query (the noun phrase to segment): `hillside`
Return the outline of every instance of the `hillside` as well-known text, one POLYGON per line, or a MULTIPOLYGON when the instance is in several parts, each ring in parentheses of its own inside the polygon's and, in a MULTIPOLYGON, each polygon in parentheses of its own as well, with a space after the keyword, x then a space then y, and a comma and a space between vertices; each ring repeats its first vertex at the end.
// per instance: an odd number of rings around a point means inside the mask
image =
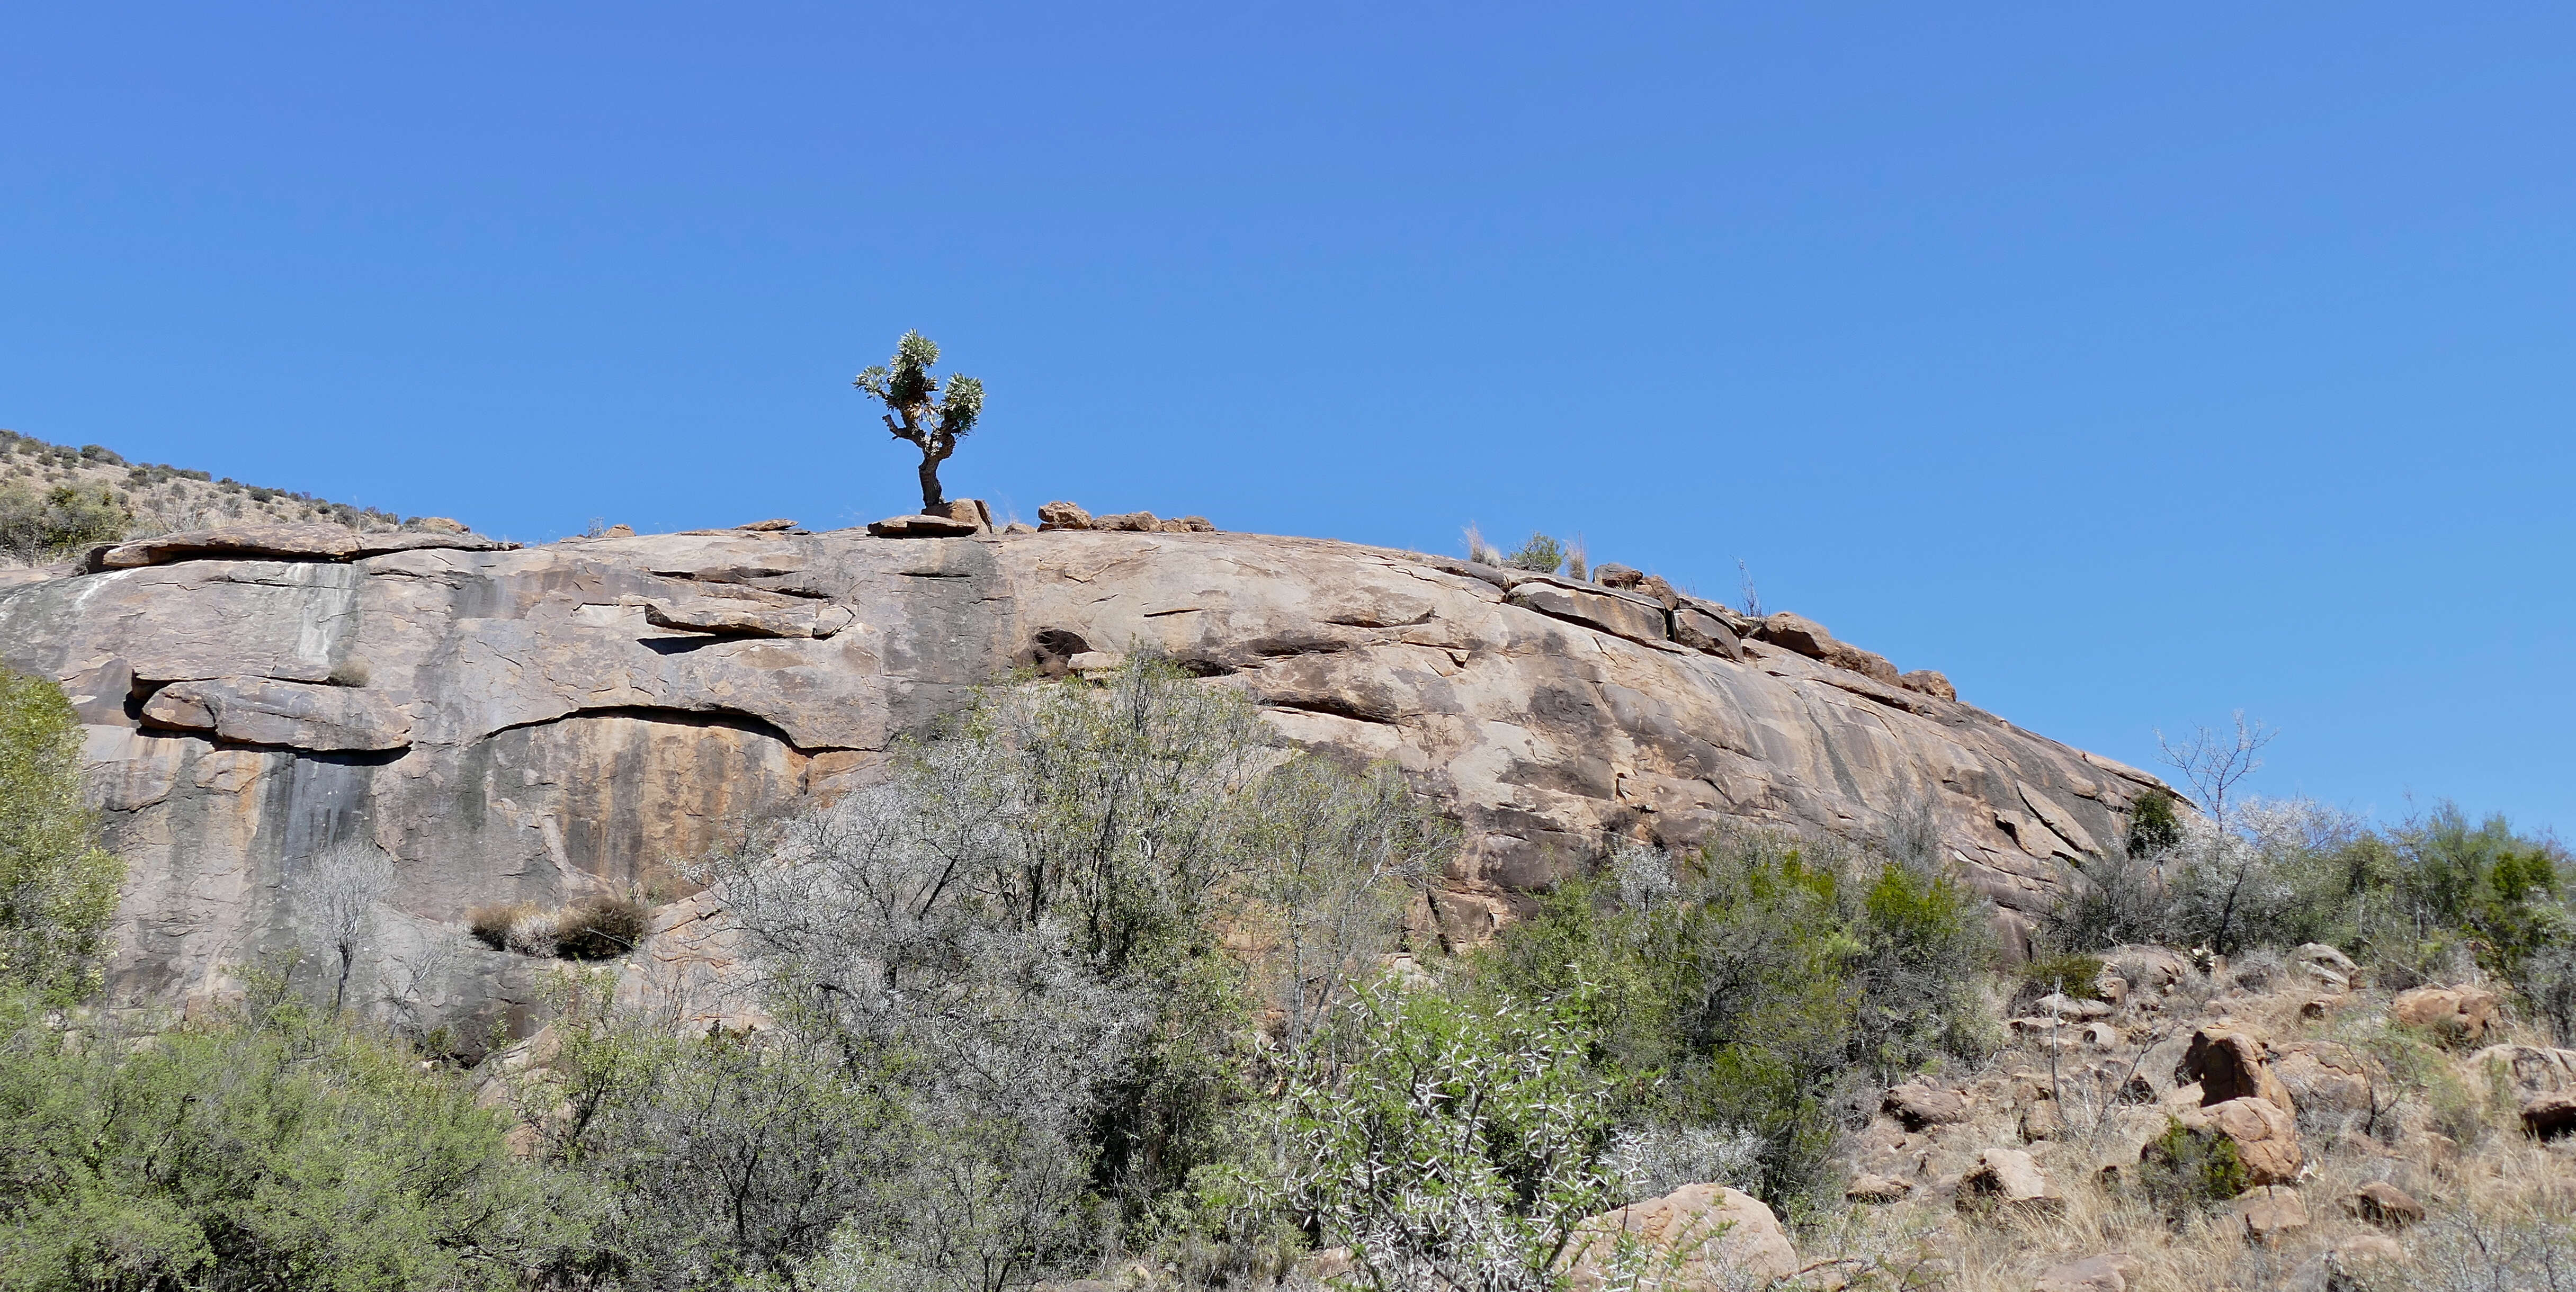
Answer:
MULTIPOLYGON (((18 1019, 21 1056, 84 1026, 142 1028, 181 1048, 295 1046, 410 1073, 427 1105, 461 1107, 489 1174, 601 1208, 511 1203, 513 1223, 553 1251, 513 1286, 1155 1289, 1961 1289, 1965 1292, 2516 1287, 2566 1250, 2576 1066, 2565 851, 2451 814, 2382 834, 2312 805, 2261 805, 2209 823, 2154 776, 2029 733, 1793 613, 1752 618, 1618 565, 1566 574, 1049 504, 1045 529, 992 524, 973 504, 821 534, 785 522, 519 546, 450 527, 276 520, 135 536, 0 588, 0 667, 37 677, 125 874, 96 1022, 18 1019), (811 1158, 746 1201, 727 1153, 811 1158), (737 1281, 731 1262, 756 1256, 800 1282, 737 1281), (891 1151, 910 1174, 895 1206, 877 1184, 891 1151), (1010 1222, 970 1214, 1014 1180, 1010 1222)), ((105 1089, 78 1074, 19 1078, 49 1088, 105 1089)))
POLYGON ((29 566, 62 559, 78 543, 239 524, 272 523, 329 523, 364 532, 453 525, 435 516, 406 518, 387 512, 319 499, 307 493, 247 484, 201 470, 130 461, 103 445, 71 447, 0 429, 0 565, 29 566), (59 522, 49 525, 41 513, 48 496, 66 488, 81 496, 79 519, 90 522, 67 534, 59 522))

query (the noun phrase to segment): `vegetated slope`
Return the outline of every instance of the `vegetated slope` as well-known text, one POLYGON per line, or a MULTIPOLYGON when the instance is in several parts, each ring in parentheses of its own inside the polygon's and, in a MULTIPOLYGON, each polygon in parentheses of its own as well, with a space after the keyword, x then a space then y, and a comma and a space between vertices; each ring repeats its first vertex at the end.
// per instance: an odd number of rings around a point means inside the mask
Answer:
MULTIPOLYGON (((2152 777, 2023 731, 1981 710, 1809 656, 1847 650, 1806 623, 1750 623, 1719 606, 1674 605, 1584 582, 1334 542, 1242 534, 1074 531, 902 540, 766 528, 578 540, 515 551, 469 536, 399 535, 352 544, 346 530, 315 528, 308 548, 269 534, 249 551, 138 542, 103 557, 104 569, 0 591, 0 664, 60 681, 81 709, 112 838, 134 864, 113 991, 125 1002, 169 1001, 202 986, 221 964, 287 941, 296 918, 288 881, 308 859, 349 838, 367 838, 399 860, 395 903, 418 942, 458 929, 470 905, 504 900, 556 906, 598 891, 669 890, 681 868, 758 814, 877 775, 889 751, 1016 668, 1083 672, 1150 648, 1252 698, 1289 743, 1394 764, 1463 825, 1463 843, 1420 916, 1453 946, 1482 941, 1532 892, 1585 869, 1618 837, 1686 847, 1728 821, 1875 840, 1918 818, 1949 863, 2017 923, 2049 902, 2061 863, 2111 845, 2152 777)), ((496 951, 461 958, 439 996, 472 1036, 525 994, 524 964, 496 951)))
POLYGON ((70 524, 37 516, 8 517, 27 532, 0 544, 0 558, 20 563, 57 558, 79 544, 228 525, 294 522, 331 523, 362 531, 392 530, 436 521, 315 498, 308 493, 251 485, 198 470, 161 464, 133 463, 104 445, 62 446, 12 431, 0 430, 0 512, 39 512, 61 490, 77 496, 54 501, 56 512, 70 511, 70 524))

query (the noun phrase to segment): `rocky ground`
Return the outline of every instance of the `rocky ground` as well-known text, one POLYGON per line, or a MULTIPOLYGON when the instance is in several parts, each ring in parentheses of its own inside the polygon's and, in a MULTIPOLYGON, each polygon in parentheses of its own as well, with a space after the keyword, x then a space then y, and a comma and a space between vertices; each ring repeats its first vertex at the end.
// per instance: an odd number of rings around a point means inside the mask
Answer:
POLYGON ((2565 1288, 2576 1273, 2576 1051, 2551 1048, 2499 1013, 2497 996, 2474 984, 2386 991, 2356 985, 2357 969, 2335 949, 2311 944, 2286 957, 2259 953, 2229 965, 2150 946, 2110 954, 2098 982, 2024 1002, 2007 1023, 2012 1041, 1985 1066, 1896 1085, 1845 1149, 1849 1208, 1789 1231, 1740 1196, 1708 1191, 1644 1204, 1657 1229, 1679 1228, 1662 1213, 1736 1207, 1738 1223, 1707 1261, 1671 1287, 1943 1288, 1969 1292, 2207 1292, 2212 1289, 2565 1288), (2214 1188, 2208 1161, 2237 1162, 2214 1188))

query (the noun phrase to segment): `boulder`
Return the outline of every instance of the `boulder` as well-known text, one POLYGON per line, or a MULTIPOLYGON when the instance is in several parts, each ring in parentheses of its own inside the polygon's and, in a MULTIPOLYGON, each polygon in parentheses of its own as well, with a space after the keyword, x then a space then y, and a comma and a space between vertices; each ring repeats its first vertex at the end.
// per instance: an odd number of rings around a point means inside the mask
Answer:
POLYGON ((593 537, 604 539, 634 538, 636 532, 631 525, 621 523, 606 527, 593 537))
POLYGON ((870 523, 866 527, 868 533, 874 537, 899 539, 970 536, 978 532, 980 527, 972 521, 962 521, 951 517, 916 514, 889 518, 870 523))
POLYGON ((2429 1030, 2447 1044, 2464 1045, 2482 1039, 2495 1023, 2498 1001, 2494 993, 2472 986, 2418 988, 2402 993, 2391 1003, 2391 1016, 2400 1023, 2429 1030))
POLYGON ((2033 1292, 2125 1292, 2143 1267, 2137 1259, 2125 1253, 2106 1253, 2051 1267, 2042 1273, 2033 1286, 2033 1292))
POLYGON ((392 532, 366 533, 331 523, 276 523, 179 532, 100 547, 92 552, 87 565, 91 571, 134 569, 198 559, 263 559, 343 562, 398 552, 437 549, 468 551, 510 550, 519 546, 461 532, 392 532))
POLYGON ((1955 1124, 1968 1120, 1972 1110, 1968 1100, 1958 1092, 1910 1082, 1887 1091, 1882 1101, 1882 1110, 1894 1117, 1910 1131, 1919 1131, 1928 1126, 1955 1124))
POLYGON ((1024 522, 1014 520, 1005 524, 999 532, 1006 535, 1014 535, 1033 534, 1041 531, 1041 527, 1028 525, 1024 522))
POLYGON ((2480 1049, 2469 1060, 2470 1067, 2507 1083, 2522 1097, 2563 1090, 2576 1090, 2576 1050, 2507 1044, 2480 1049))
POLYGON ((2317 964, 2349 981, 2359 974, 2359 966, 2342 952, 2330 945, 2312 942, 2300 946, 2291 953, 2290 960, 2294 965, 2317 964))
POLYGON ((1087 530, 1093 528, 1093 517, 1084 509, 1070 501, 1052 501, 1039 507, 1040 530, 1087 530))
POLYGON ((1896 682, 1904 689, 1945 701, 1957 701, 1957 690, 1945 674, 1934 670, 1915 670, 1902 673, 1896 682))
POLYGON ((1551 580, 1534 579, 1515 586, 1507 595, 1508 603, 1638 642, 1661 643, 1667 640, 1665 612, 1658 606, 1631 595, 1603 590, 1588 591, 1551 580))
POLYGON ((1207 533, 1217 532, 1216 527, 1204 516, 1193 515, 1166 522, 1168 532, 1207 533))
POLYGON ((1617 563, 1603 563, 1593 568, 1592 579, 1603 586, 1616 589, 1634 589, 1644 577, 1642 571, 1617 563))
POLYGON ((772 518, 736 526, 738 530, 749 532, 782 532, 797 529, 797 524, 793 519, 781 518, 772 518))
POLYGON ((949 519, 974 526, 975 532, 991 532, 993 525, 989 510, 983 501, 976 499, 954 499, 946 502, 932 514, 941 515, 949 519))
POLYGON ((2293 1112, 2298 1108, 2332 1109, 2341 1112, 2368 1112, 2374 1089, 2374 1067, 2362 1053, 2336 1042, 2294 1042, 2281 1046, 2268 1066, 2295 1102, 2293 1112))
POLYGON ((1096 530, 1118 532, 1157 532, 1160 522, 1152 512, 1140 511, 1136 512, 1105 515, 1094 518, 1091 527, 1096 530))
MULTIPOLYGON (((2378 1277, 2410 1263, 2405 1251, 2395 1240, 2384 1234, 2364 1233, 2344 1238, 2325 1254, 2325 1263, 2335 1278, 2325 1283, 2330 1292, 2341 1292, 2347 1288, 2383 1286, 2378 1277)), ((2403 1283, 2388 1283, 2384 1286, 2403 1287, 2403 1283)))
POLYGON ((417 517, 406 524, 406 528, 425 533, 443 535, 465 535, 471 532, 469 527, 451 518, 433 516, 417 517))
POLYGON ((2249 1241, 2264 1244, 2276 1243, 2288 1235, 2307 1228, 2311 1222, 2297 1189, 2281 1185, 2267 1185, 2252 1189, 2233 1202, 2234 1211, 2249 1241))
POLYGON ((2063 1211, 2066 1201, 2045 1176, 2030 1154, 2020 1150, 1996 1148, 1983 1151, 1972 1169, 1962 1175, 1959 1184, 1959 1205, 1963 1207, 1989 1206, 2038 1214, 2054 1214, 2063 1211))
POLYGON ((2099 1000, 2071 997, 2058 991, 2038 999, 2034 1006, 2045 1014, 2071 1020, 2091 1020, 2109 1017, 2115 1011, 2111 1005, 2099 1000))
POLYGON ((1614 1286, 1613 1255, 1622 1233, 1632 1235, 1671 1262, 1671 1272, 1657 1286, 1677 1292, 1713 1292, 1750 1285, 1758 1286, 1795 1275, 1800 1265, 1795 1250, 1771 1208, 1739 1190, 1716 1184, 1688 1184, 1668 1195, 1596 1215, 1578 1223, 1559 1266, 1568 1287, 1577 1292, 1594 1292, 1614 1286))
POLYGON ((404 707, 384 692, 343 685, 324 685, 258 677, 176 682, 155 692, 141 709, 144 723, 168 730, 206 732, 228 742, 327 751, 380 751, 401 749, 411 745, 413 719, 404 707))
POLYGON ((2341 995, 2351 991, 2352 979, 2329 965, 2313 961, 2301 961, 2293 964, 2293 971, 2311 989, 2324 991, 2329 997, 2341 995))
POLYGON ((1678 607, 1684 599, 1677 589, 1659 575, 1644 575, 1638 581, 1632 590, 1637 594, 1655 602, 1668 611, 1678 607))
POLYGON ((1741 660, 1742 654, 1739 639, 1722 620, 1696 605, 1687 602, 1672 612, 1672 635, 1674 640, 1687 647, 1731 660, 1741 660))
POLYGON ((2234 1143, 2251 1185, 2294 1184, 2304 1159, 2292 1114, 2268 1099, 2243 1097, 2180 1111, 2174 1119, 2188 1131, 2203 1138, 2223 1136, 2234 1143))
POLYGON ((2385 1181, 2373 1181, 2346 1195, 2341 1201, 2342 1209, 2353 1217, 2378 1226, 2395 1229, 2422 1222, 2426 1214, 2422 1204, 2403 1190, 2385 1181))
POLYGON ((1888 1204, 1901 1201, 1912 1193, 1912 1186, 1908 1181, 1872 1174, 1863 1174, 1854 1178, 1844 1193, 1846 1200, 1870 1204, 1888 1204))
POLYGON ((2266 1063, 2262 1042, 2246 1032, 2210 1025, 2195 1031, 2182 1059, 2179 1072, 2182 1079, 2200 1083, 2204 1106, 2249 1098, 2268 1100, 2285 1112, 2296 1112, 2292 1095, 2266 1063))
POLYGON ((1884 657, 1841 642, 1819 623, 1790 612, 1779 612, 1766 617, 1757 631, 1762 639, 1808 657, 1836 667, 1859 673, 1890 686, 1900 685, 1901 675, 1884 657))
POLYGON ((2520 1110, 2520 1119, 2527 1133, 2543 1140, 2552 1140, 2576 1134, 2576 1093, 2555 1092, 2535 1096, 2525 1102, 2520 1110))

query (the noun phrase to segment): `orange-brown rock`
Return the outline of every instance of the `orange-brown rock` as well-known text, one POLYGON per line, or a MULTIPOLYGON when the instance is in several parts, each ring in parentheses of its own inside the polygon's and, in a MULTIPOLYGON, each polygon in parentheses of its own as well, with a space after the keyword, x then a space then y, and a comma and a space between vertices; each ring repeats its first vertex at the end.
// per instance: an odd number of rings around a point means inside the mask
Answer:
POLYGON ((1579 1222, 1560 1266, 1568 1286, 1576 1292, 1592 1292, 1613 1286, 1612 1254, 1624 1232, 1670 1262, 1670 1272, 1656 1285, 1677 1292, 1713 1292, 1788 1278, 1800 1268, 1795 1250, 1771 1208, 1739 1190, 1715 1184, 1688 1184, 1666 1196, 1606 1212, 1579 1222))
POLYGON ((2204 1106, 2248 1098, 2267 1100, 2285 1112, 2296 1112, 2293 1097, 2267 1064, 2262 1042, 2247 1032, 2215 1026, 2196 1030, 2181 1061, 2181 1079, 2200 1083, 2204 1106))
POLYGON ((2247 1097, 2181 1111, 2175 1118, 2184 1128, 2200 1136, 2223 1136, 2232 1141, 2253 1185, 2294 1184, 2304 1159, 2292 1114, 2268 1099, 2247 1097))

